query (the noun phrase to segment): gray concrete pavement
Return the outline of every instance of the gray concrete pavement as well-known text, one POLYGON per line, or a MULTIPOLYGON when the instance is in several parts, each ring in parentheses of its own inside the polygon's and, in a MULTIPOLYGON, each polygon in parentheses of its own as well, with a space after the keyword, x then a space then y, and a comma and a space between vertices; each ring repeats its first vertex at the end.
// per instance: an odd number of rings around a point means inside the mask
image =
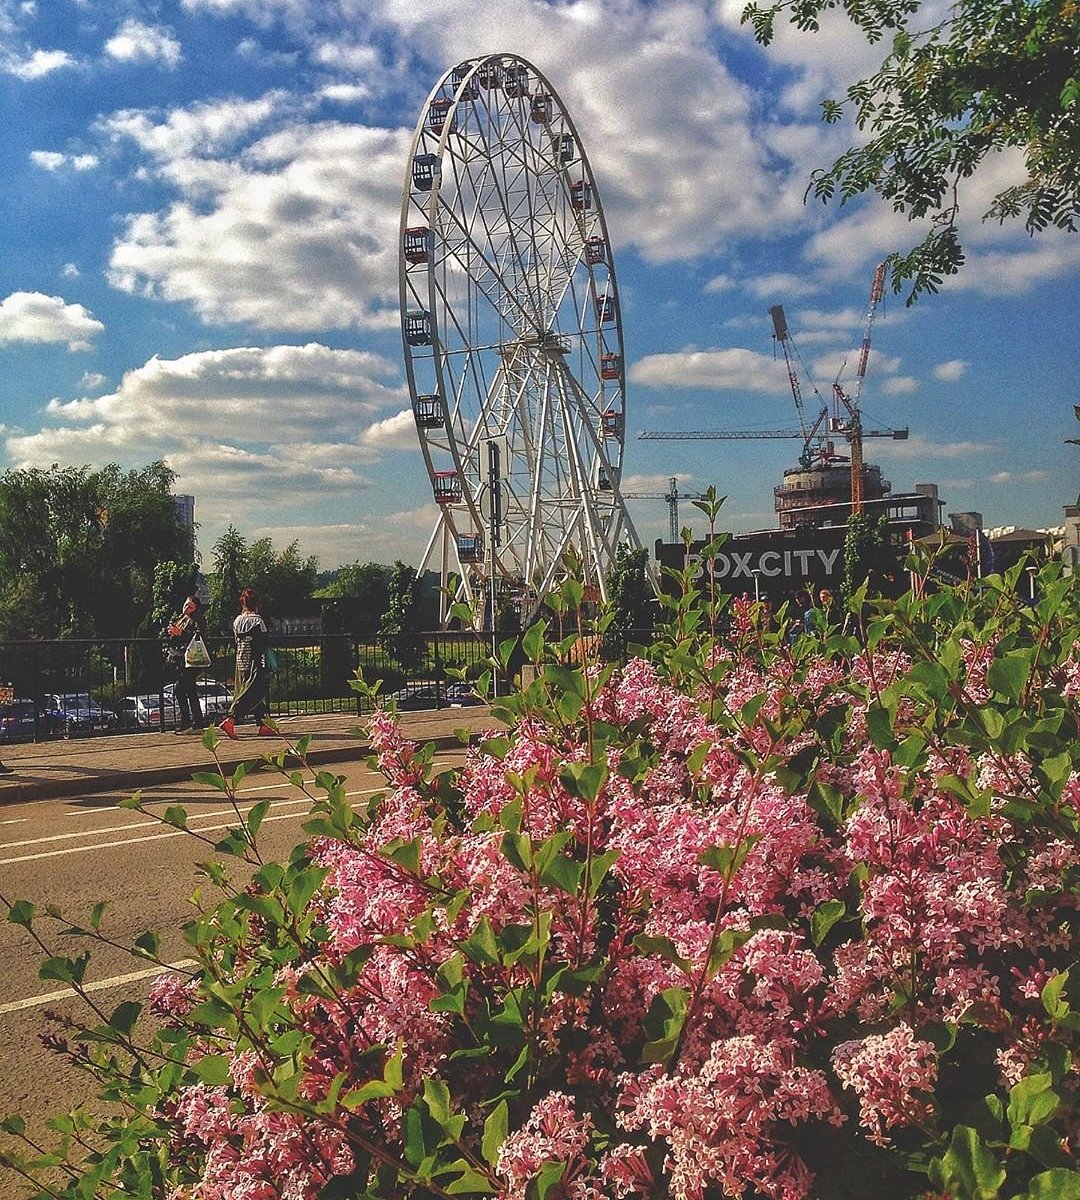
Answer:
MULTIPOLYGON (((21 802, 128 788, 132 791, 154 784, 187 779, 196 771, 215 770, 215 761, 198 736, 169 733, 141 733, 5 745, 0 750, 0 758, 14 773, 0 777, 0 807, 21 802)), ((217 750, 222 768, 231 771, 242 761, 258 760, 268 754, 276 754, 306 734, 311 739, 306 759, 314 765, 363 758, 371 749, 356 714, 316 713, 278 719, 281 740, 256 737, 253 726, 241 726, 239 741, 222 740, 217 750)), ((458 745, 457 729, 475 732, 493 725, 486 706, 402 713, 401 722, 406 735, 414 741, 458 745)))

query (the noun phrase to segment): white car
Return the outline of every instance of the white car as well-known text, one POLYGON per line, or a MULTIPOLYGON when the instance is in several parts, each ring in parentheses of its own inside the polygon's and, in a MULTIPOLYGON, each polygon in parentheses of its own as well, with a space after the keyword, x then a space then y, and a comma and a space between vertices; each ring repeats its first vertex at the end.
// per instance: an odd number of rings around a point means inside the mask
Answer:
POLYGON ((163 697, 157 693, 124 697, 117 703, 117 714, 122 729, 132 730, 175 729, 179 724, 179 709, 171 695, 167 693, 163 697))
MULTIPOLYGON (((231 690, 226 684, 212 680, 197 680, 196 687, 204 717, 208 721, 215 721, 226 716, 234 698, 231 690)), ((168 684, 164 689, 167 701, 175 705, 174 684, 168 684)))

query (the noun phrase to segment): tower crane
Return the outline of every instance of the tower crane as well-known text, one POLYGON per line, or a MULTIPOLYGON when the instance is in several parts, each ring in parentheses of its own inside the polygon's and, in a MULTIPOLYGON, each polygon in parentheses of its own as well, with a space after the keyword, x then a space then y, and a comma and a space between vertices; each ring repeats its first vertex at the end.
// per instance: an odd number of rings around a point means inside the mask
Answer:
POLYGON ((677 478, 673 476, 670 480, 669 490, 665 493, 638 493, 622 491, 623 499, 636 499, 663 500, 669 504, 670 532, 670 540, 672 544, 677 543, 680 537, 679 516, 679 499, 702 499, 701 493, 681 493, 678 489, 677 478))
POLYGON ((835 414, 830 431, 843 434, 850 446, 851 480, 851 514, 855 515, 863 511, 863 438, 874 434, 862 429, 860 403, 861 393, 869 356, 872 326, 877 307, 882 297, 887 263, 883 261, 875 267, 857 368, 854 394, 850 398, 839 384, 839 376, 833 384, 834 408, 835 414), (842 420, 838 414, 841 406, 847 411, 847 420, 842 420))
POLYGON ((824 401, 813 422, 809 424, 802 398, 800 381, 793 358, 798 352, 791 338, 782 304, 768 309, 773 322, 775 340, 779 343, 784 356, 790 387, 800 422, 800 429, 739 430, 642 431, 638 436, 642 440, 712 440, 801 439, 804 446, 799 460, 802 467, 809 467, 816 462, 826 466, 846 461, 838 455, 828 434, 840 434, 851 444, 851 494, 852 512, 863 511, 863 465, 862 442, 866 437, 906 440, 909 434, 908 428, 863 429, 859 403, 869 355, 872 321, 883 292, 886 264, 882 261, 875 270, 857 370, 854 394, 850 399, 837 380, 832 386, 832 413, 824 401))

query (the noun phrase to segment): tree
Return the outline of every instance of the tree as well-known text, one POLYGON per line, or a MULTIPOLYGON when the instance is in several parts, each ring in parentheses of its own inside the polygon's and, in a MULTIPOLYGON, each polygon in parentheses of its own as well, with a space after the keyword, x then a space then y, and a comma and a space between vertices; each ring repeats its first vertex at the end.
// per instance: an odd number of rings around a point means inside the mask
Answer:
POLYGON ((179 611, 185 599, 196 592, 198 579, 198 565, 193 561, 180 562, 171 560, 159 564, 155 570, 153 581, 153 606, 147 622, 148 630, 152 632, 160 631, 179 611))
POLYGON ((275 551, 270 538, 261 538, 250 544, 231 524, 214 545, 214 573, 210 584, 211 598, 208 620, 211 629, 217 632, 227 632, 236 613, 239 593, 246 586, 258 593, 264 613, 280 616, 294 615, 306 607, 311 598, 318 572, 317 558, 302 559, 297 540, 280 552, 275 551))
POLYGON ((362 564, 355 562, 340 567, 326 584, 315 593, 316 599, 342 602, 339 607, 345 627, 357 636, 367 636, 376 633, 381 618, 387 607, 389 594, 388 585, 392 568, 373 562, 362 564))
POLYGON ((238 598, 245 576, 246 541, 236 528, 230 525, 213 546, 213 573, 210 580, 210 601, 208 615, 208 625, 212 632, 223 634, 228 632, 237 610, 238 598))
POLYGON ((178 518, 171 489, 176 476, 159 461, 142 469, 124 472, 115 463, 97 471, 75 467, 9 471, 0 478, 0 603, 4 609, 3 624, 12 636, 128 637, 146 621, 153 606, 153 579, 158 563, 182 557, 188 539, 178 518))
MULTIPOLYGON (((965 258, 958 234, 959 187, 991 153, 1015 148, 1023 154, 1026 178, 998 193, 982 219, 1022 219, 1029 234, 1053 227, 1075 233, 1080 212, 1080 10, 1073 0, 956 0, 944 17, 921 29, 916 23, 925 11, 918 0, 840 0, 845 13, 874 42, 891 33, 890 50, 877 72, 847 88, 845 100, 824 102, 823 120, 834 124, 850 109, 858 129, 871 135, 841 155, 829 168, 814 173, 808 192, 827 202, 838 196, 841 203, 873 190, 912 219, 930 218, 931 230, 918 246, 890 260, 894 290, 910 285, 909 304, 923 292, 936 292, 945 276, 957 273, 965 258)), ((742 13, 760 43, 771 42, 778 16, 802 30, 817 31, 821 13, 836 6, 834 0, 786 0, 762 5, 754 1, 742 13)))
POLYGON ((844 544, 844 567, 842 587, 842 598, 845 603, 864 582, 868 582, 870 590, 876 594, 891 593, 900 569, 897 553, 892 543, 886 514, 857 513, 849 516, 844 544))
POLYGON ((379 636, 385 650, 401 665, 407 668, 416 666, 419 660, 420 642, 417 636, 417 574, 415 569, 398 560, 393 566, 388 583, 388 603, 379 626, 379 636))
POLYGON ((299 614, 309 605, 318 573, 318 562, 316 557, 303 558, 295 540, 280 552, 275 551, 269 538, 261 538, 252 543, 245 558, 246 584, 258 593, 263 603, 264 610, 278 617, 299 614))
POLYGON ((611 619, 604 636, 605 656, 621 656, 625 651, 626 643, 634 634, 651 627, 650 605, 653 599, 653 593, 647 577, 648 550, 644 547, 634 548, 621 542, 616 548, 615 559, 607 581, 610 600, 611 619))

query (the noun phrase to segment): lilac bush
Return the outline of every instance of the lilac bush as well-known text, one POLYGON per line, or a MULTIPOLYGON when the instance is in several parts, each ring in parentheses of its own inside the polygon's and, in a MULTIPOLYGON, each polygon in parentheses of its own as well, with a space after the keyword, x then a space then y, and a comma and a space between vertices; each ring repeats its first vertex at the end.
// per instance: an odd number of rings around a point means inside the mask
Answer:
MULTIPOLYGON (((1076 943, 1080 810, 1080 605, 1071 582, 1046 569, 1035 608, 1021 606, 1009 576, 889 603, 854 596, 855 632, 790 637, 749 599, 726 606, 686 574, 667 601, 671 625, 650 650, 619 665, 580 660, 581 637, 552 640, 543 622, 524 635, 535 681, 491 708, 499 726, 472 746, 460 770, 436 771, 431 748, 410 744, 391 712, 376 712, 370 735, 387 790, 355 808, 338 779, 278 760, 282 772, 315 795, 305 841, 285 864, 258 860, 258 805, 218 848, 254 865, 241 888, 218 860, 204 868, 223 896, 184 931, 198 969, 163 975, 150 992, 151 1020, 130 1003, 84 1033, 87 1062, 122 1107, 115 1118, 74 1113, 57 1121, 69 1161, 12 1148, 7 1158, 28 1176, 55 1171, 39 1195, 160 1197, 164 1200, 290 1200, 491 1195, 536 1200, 642 1197, 895 1198, 1079 1198, 1076 1042, 1080 1021, 1068 1000, 1076 943)), ((49 976, 81 982, 84 960, 52 957, 49 976)), ((48 918, 18 901, 8 915, 36 932, 48 918)), ((569 583, 551 605, 565 617, 577 610, 581 589, 569 583)), ((100 909, 86 923, 60 922, 89 937, 106 937, 100 909)), ((136 952, 154 958, 157 940, 145 934, 136 952)), ((217 784, 232 797, 243 775, 217 784)))

